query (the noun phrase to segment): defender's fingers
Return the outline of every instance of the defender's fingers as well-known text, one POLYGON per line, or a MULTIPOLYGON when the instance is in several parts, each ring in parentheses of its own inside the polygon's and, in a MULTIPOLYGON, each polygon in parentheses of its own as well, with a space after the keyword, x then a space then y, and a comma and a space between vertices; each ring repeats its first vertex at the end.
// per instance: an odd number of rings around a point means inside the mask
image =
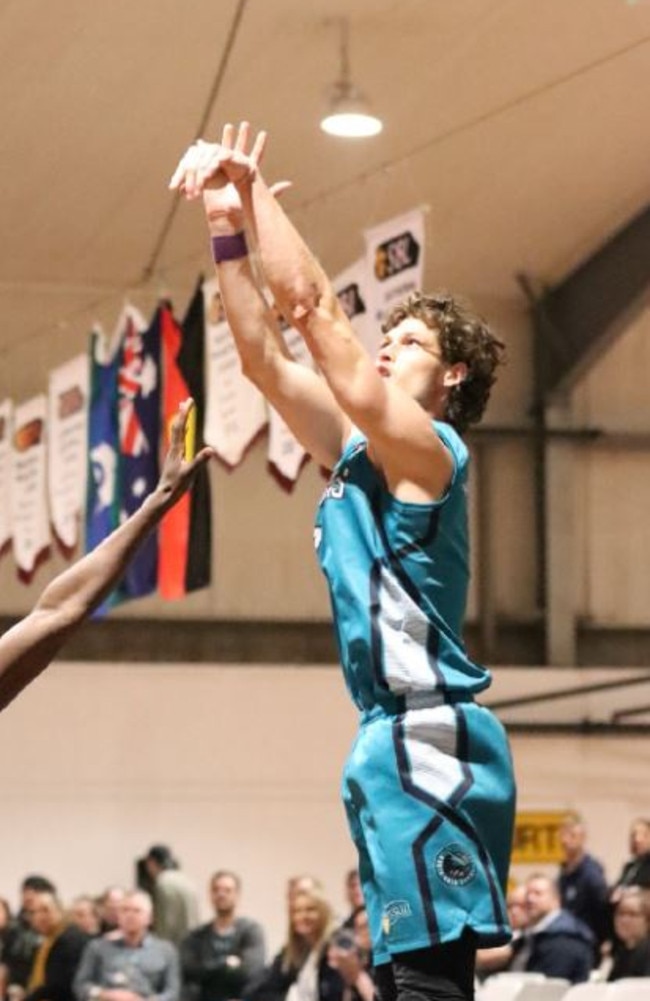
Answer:
POLYGON ((189 398, 181 403, 175 416, 171 423, 170 434, 170 447, 176 450, 184 450, 184 445, 187 420, 189 414, 194 404, 193 398, 189 398))

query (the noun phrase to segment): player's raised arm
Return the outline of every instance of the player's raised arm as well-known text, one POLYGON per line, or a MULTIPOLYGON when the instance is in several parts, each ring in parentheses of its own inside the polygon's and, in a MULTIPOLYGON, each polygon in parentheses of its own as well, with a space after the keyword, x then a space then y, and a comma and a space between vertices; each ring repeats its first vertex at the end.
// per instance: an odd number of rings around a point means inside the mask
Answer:
POLYGON ((185 430, 192 401, 187 399, 181 406, 172 424, 170 445, 157 486, 138 509, 97 547, 51 581, 30 613, 0 638, 0 710, 5 708, 50 662, 67 639, 114 588, 143 541, 166 513, 190 487, 197 469, 214 455, 212 448, 205 448, 192 460, 185 460, 185 430))
MULTIPOLYGON (((392 489, 407 499, 432 499, 443 492, 451 476, 452 460, 447 450, 432 428, 428 398, 422 405, 387 378, 387 369, 382 374, 355 335, 325 272, 289 219, 260 174, 257 144, 248 152, 248 126, 243 122, 235 139, 232 127, 226 132, 228 151, 220 153, 219 167, 239 192, 245 214, 249 238, 256 244, 265 279, 277 304, 289 322, 299 330, 340 408, 368 437, 374 461, 383 469, 392 489)), ((207 177, 204 167, 190 163, 182 183, 189 197, 194 197, 205 185, 207 177)), ((456 368, 444 376, 450 382, 463 379, 464 369, 456 368)))
MULTIPOLYGON (((225 126, 220 144, 196 143, 184 154, 171 181, 171 187, 181 190, 190 198, 202 192, 206 216, 222 300, 241 360, 244 373, 260 390, 281 415, 308 452, 324 466, 332 467, 337 460, 349 431, 349 423, 325 381, 312 371, 294 361, 287 350, 276 316, 260 288, 250 260, 240 192, 233 178, 241 182, 257 169, 265 145, 265 135, 261 133, 248 153, 249 131, 246 125, 236 134, 232 126, 225 126)), ((273 200, 287 184, 272 186, 269 193, 273 200)))

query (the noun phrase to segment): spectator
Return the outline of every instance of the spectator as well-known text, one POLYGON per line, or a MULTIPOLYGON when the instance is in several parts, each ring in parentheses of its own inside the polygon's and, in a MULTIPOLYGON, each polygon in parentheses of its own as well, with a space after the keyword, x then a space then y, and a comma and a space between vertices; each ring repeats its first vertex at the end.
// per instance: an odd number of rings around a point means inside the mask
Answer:
POLYGON ((125 894, 119 915, 119 932, 90 941, 85 951, 74 981, 74 991, 77 1001, 140 1001, 144 998, 157 1001, 180 1001, 180 976, 177 952, 173 945, 149 933, 152 914, 151 898, 141 890, 125 894))
POLYGON ((287 882, 287 904, 289 906, 293 898, 297 893, 304 892, 310 893, 315 890, 322 893, 323 891, 323 886, 320 880, 316 877, 312 875, 304 873, 289 878, 287 882))
POLYGON ((614 916, 615 942, 613 954, 613 964, 608 977, 610 981, 634 977, 650 977, 650 920, 648 894, 638 887, 627 887, 622 889, 620 897, 615 907, 614 916))
POLYGON ((215 919, 191 932, 181 944, 181 965, 186 996, 197 1001, 226 1001, 240 998, 245 994, 247 983, 263 971, 265 960, 264 934, 260 924, 248 918, 236 916, 241 888, 240 878, 233 872, 222 870, 215 873, 210 882, 210 896, 215 919))
POLYGON ((324 1001, 342 1001, 344 983, 340 974, 329 965, 327 957, 327 946, 333 930, 333 916, 331 907, 319 889, 296 891, 289 903, 289 913, 287 941, 272 963, 249 989, 246 997, 248 1001, 324 1001))
POLYGON ((590 929, 578 919, 560 907, 559 891, 553 879, 543 874, 537 874, 530 877, 526 884, 526 905, 528 926, 517 943, 513 943, 513 960, 510 967, 543 974, 549 977, 564 978, 573 983, 588 981, 593 963, 594 940, 590 929))
POLYGON ((328 948, 327 957, 329 966, 340 974, 344 984, 342 996, 342 1001, 373 1001, 376 991, 369 969, 356 943, 354 933, 348 928, 340 928, 333 936, 328 948))
POLYGON ((0 960, 1 960, 5 942, 11 933, 13 925, 13 920, 10 906, 7 900, 0 898, 0 960))
POLYGON ((93 898, 87 895, 82 895, 75 898, 70 909, 70 916, 73 923, 77 925, 89 938, 97 937, 101 933, 100 911, 97 901, 93 898))
POLYGON ((76 925, 67 922, 61 903, 54 892, 44 891, 33 894, 29 908, 29 918, 35 932, 42 937, 34 957, 27 985, 26 1001, 73 1001, 74 997, 72 986, 75 973, 88 938, 76 925))
POLYGON ((0 998, 5 998, 8 981, 7 967, 2 963, 2 958, 5 946, 5 942, 10 939, 15 927, 9 903, 4 898, 0 898, 0 998))
POLYGON ((36 951, 40 940, 39 936, 32 926, 29 917, 29 910, 40 892, 56 893, 53 883, 43 875, 30 874, 22 881, 20 889, 21 905, 17 916, 7 933, 4 944, 2 960, 4 980, 8 985, 26 988, 36 951))
POLYGON ((629 834, 629 845, 631 858, 624 864, 621 873, 612 890, 610 901, 615 904, 620 897, 622 888, 628 886, 639 886, 643 888, 650 888, 650 819, 638 818, 632 822, 629 834))
POLYGON ((100 922, 100 930, 103 935, 114 931, 119 930, 119 915, 120 909, 125 897, 125 892, 122 887, 114 886, 110 886, 104 892, 101 897, 99 902, 100 922))
POLYGON ((344 887, 345 889, 345 896, 349 909, 348 915, 342 923, 342 928, 352 928, 354 916, 358 909, 365 906, 361 884, 358 869, 352 868, 346 874, 344 887))
POLYGON ((351 916, 351 925, 344 926, 333 934, 328 950, 328 962, 331 967, 339 972, 344 982, 343 1001, 374 1001, 377 993, 371 970, 371 942, 366 907, 358 906, 351 916))
POLYGON ((196 889, 180 868, 169 847, 159 844, 151 846, 144 860, 145 866, 153 885, 154 918, 153 929, 158 936, 172 942, 177 946, 198 923, 199 917, 196 889))
POLYGON ((594 936, 596 947, 594 958, 594 966, 599 963, 601 945, 611 937, 611 925, 608 887, 602 864, 586 851, 587 831, 583 820, 578 813, 570 813, 560 828, 559 837, 564 856, 564 860, 560 868, 558 879, 561 905, 567 911, 579 919, 590 928, 594 936))
POLYGON ((520 947, 520 942, 528 924, 528 915, 526 903, 527 892, 525 884, 518 884, 511 887, 508 891, 506 901, 509 921, 512 932, 512 941, 506 945, 483 949, 479 949, 477 953, 476 970, 477 975, 481 981, 495 972, 524 970, 528 957, 528 951, 520 947))

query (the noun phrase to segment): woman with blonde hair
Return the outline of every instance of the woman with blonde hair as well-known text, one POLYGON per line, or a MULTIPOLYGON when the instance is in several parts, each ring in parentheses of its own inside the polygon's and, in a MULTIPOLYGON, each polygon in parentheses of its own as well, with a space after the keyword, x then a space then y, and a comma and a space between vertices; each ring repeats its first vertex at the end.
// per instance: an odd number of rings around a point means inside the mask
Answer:
POLYGON ((319 887, 299 889, 288 900, 288 925, 286 942, 271 964, 247 993, 245 1001, 341 1001, 344 985, 340 974, 329 965, 327 957, 328 943, 335 925, 332 908, 319 887))

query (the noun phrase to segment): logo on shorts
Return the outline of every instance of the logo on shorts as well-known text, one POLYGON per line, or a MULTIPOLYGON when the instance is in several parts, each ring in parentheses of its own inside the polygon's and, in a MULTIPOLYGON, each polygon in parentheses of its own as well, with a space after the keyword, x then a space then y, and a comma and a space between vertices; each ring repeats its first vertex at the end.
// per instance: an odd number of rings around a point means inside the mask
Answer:
POLYGON ((408 901, 404 900, 396 900, 388 903, 384 909, 382 920, 382 927, 385 934, 388 934, 390 931, 401 919, 410 917, 412 914, 412 910, 408 901))
POLYGON ((469 854, 457 842, 448 845, 439 852, 435 862, 435 869, 441 880, 448 885, 459 886, 464 886, 472 880, 476 873, 475 863, 469 854))

